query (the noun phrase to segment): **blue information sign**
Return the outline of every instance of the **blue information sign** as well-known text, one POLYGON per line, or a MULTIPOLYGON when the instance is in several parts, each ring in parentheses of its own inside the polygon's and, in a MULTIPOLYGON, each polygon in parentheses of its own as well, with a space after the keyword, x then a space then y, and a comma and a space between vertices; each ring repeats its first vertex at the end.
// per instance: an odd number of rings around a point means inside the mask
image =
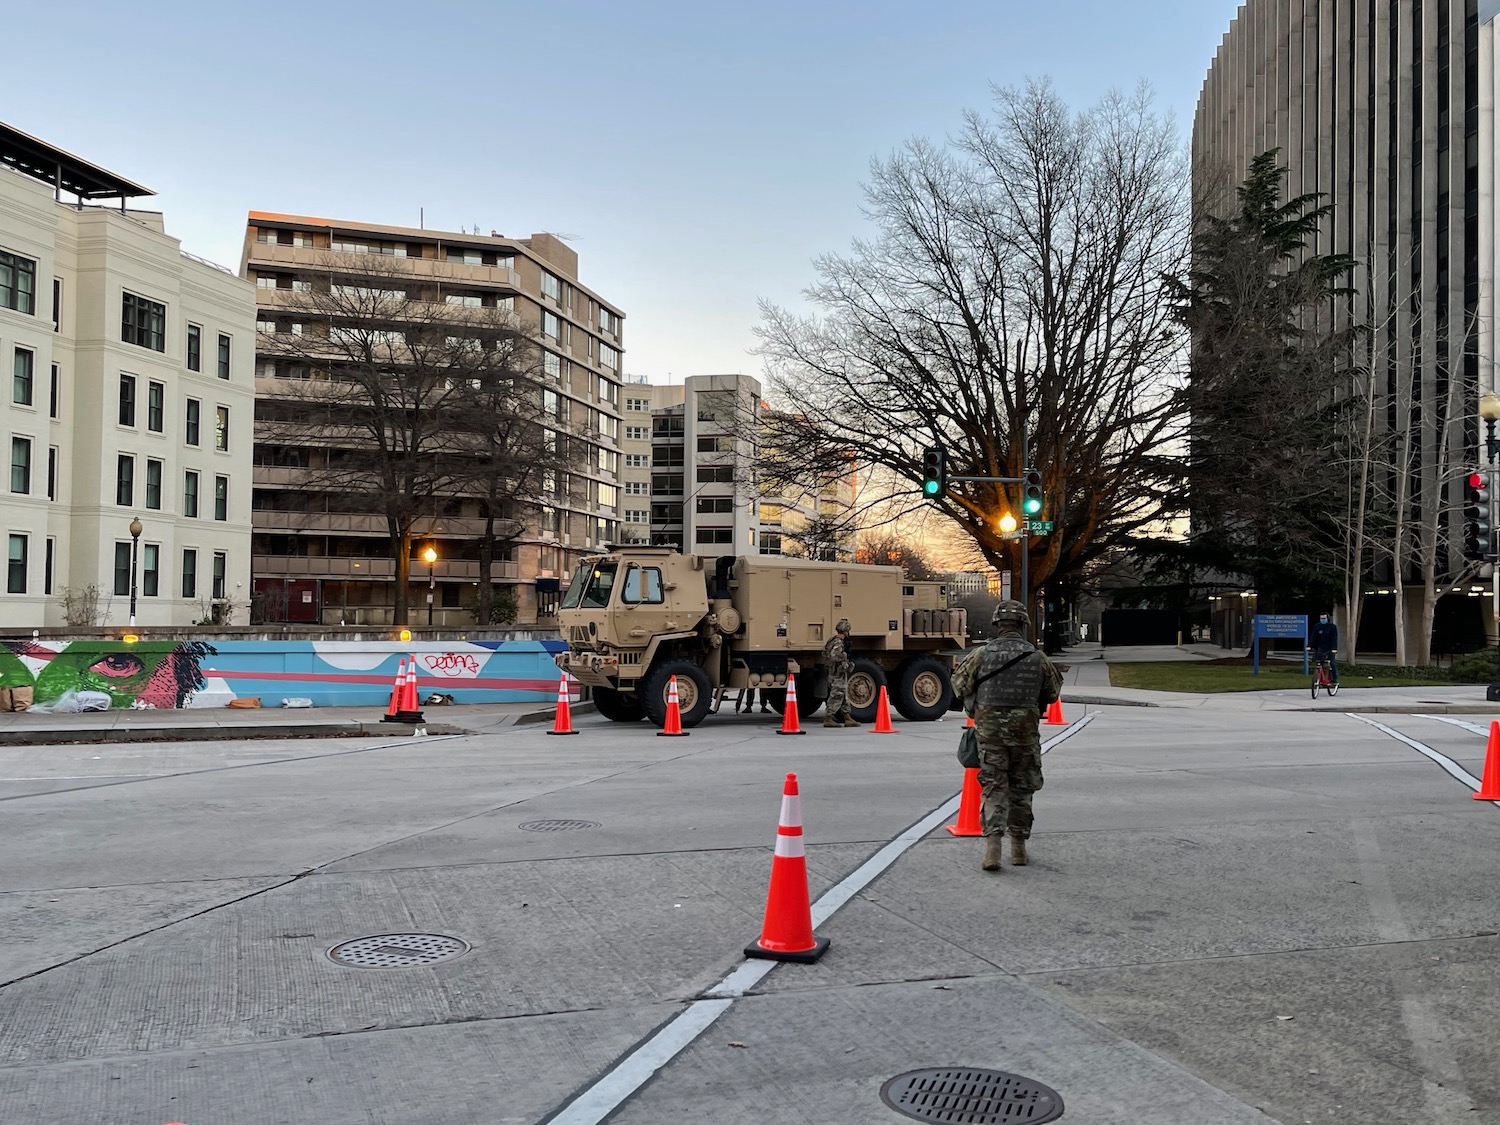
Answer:
MULTIPOLYGON (((1283 638, 1300 638, 1306 641, 1308 634, 1308 618, 1303 615, 1281 614, 1258 614, 1253 617, 1253 674, 1258 675, 1259 669, 1259 639, 1264 638, 1278 639, 1283 638)), ((1308 670, 1308 663, 1305 642, 1303 649, 1303 671, 1305 675, 1308 670)))

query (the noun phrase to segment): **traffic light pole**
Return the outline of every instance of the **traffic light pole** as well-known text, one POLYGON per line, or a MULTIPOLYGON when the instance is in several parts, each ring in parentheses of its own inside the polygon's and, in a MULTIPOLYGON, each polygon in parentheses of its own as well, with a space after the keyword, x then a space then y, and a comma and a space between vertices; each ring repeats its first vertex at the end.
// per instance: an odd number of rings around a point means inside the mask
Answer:
MULTIPOLYGON (((1021 433, 1023 476, 1015 477, 976 475, 944 475, 945 482, 976 482, 1024 484, 1028 481, 1029 449, 1024 428, 1021 433)), ((1031 593, 1029 587, 1029 554, 1030 518, 1022 518, 1018 535, 1020 545, 1021 581, 1022 600, 1026 607, 1028 618, 1032 616, 1031 593)), ((1023 517, 1027 517, 1023 509, 1023 517)))

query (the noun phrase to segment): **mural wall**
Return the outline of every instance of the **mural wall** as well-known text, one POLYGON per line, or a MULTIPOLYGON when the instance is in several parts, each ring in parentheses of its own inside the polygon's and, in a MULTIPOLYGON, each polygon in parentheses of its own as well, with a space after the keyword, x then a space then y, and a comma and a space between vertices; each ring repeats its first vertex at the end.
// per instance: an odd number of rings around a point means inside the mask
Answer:
POLYGON ((286 698, 310 699, 315 706, 386 706, 401 658, 415 657, 419 699, 426 700, 434 691, 453 697, 455 703, 548 702, 555 700, 560 676, 552 656, 566 647, 562 641, 465 641, 411 642, 225 641, 159 640, 134 642, 89 639, 48 641, 16 640, 0 642, 0 687, 33 686, 36 707, 52 708, 83 692, 104 692, 116 708, 222 707, 235 698, 258 697, 265 707, 279 707, 286 698))

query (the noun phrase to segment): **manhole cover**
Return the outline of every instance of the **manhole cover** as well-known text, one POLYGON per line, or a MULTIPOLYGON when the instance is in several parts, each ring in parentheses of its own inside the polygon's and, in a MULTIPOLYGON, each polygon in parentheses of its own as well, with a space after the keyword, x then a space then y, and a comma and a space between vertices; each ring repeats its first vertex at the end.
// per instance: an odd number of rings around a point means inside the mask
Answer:
POLYGON ((602 827, 600 823, 586 820, 568 819, 548 819, 523 823, 518 826, 521 830, 537 832, 553 832, 580 829, 589 829, 602 827))
POLYGON ((907 1072, 891 1078, 881 1088, 881 1099, 897 1112, 920 1121, 948 1123, 952 1125, 997 1125, 1015 1123, 1037 1125, 1059 1119, 1064 1111, 1062 1098, 1055 1090, 1025 1077, 1000 1071, 966 1068, 934 1068, 907 1072))
POLYGON ((327 954, 336 963, 347 966, 369 968, 399 968, 425 965, 459 956, 469 950, 470 946, 462 940, 449 936, 427 933, 395 933, 370 936, 352 940, 333 947, 327 954))

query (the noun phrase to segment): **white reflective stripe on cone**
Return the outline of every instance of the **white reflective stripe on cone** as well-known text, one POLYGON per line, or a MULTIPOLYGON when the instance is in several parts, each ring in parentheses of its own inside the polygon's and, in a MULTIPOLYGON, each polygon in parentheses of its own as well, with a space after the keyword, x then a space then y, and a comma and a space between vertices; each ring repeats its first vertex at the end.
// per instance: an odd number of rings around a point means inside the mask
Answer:
POLYGON ((796 827, 800 829, 802 825, 800 809, 800 795, 787 795, 783 794, 783 798, 779 824, 780 827, 796 827))
POLYGON ((774 855, 781 858, 805 858, 804 838, 799 834, 795 835, 778 835, 774 855))

